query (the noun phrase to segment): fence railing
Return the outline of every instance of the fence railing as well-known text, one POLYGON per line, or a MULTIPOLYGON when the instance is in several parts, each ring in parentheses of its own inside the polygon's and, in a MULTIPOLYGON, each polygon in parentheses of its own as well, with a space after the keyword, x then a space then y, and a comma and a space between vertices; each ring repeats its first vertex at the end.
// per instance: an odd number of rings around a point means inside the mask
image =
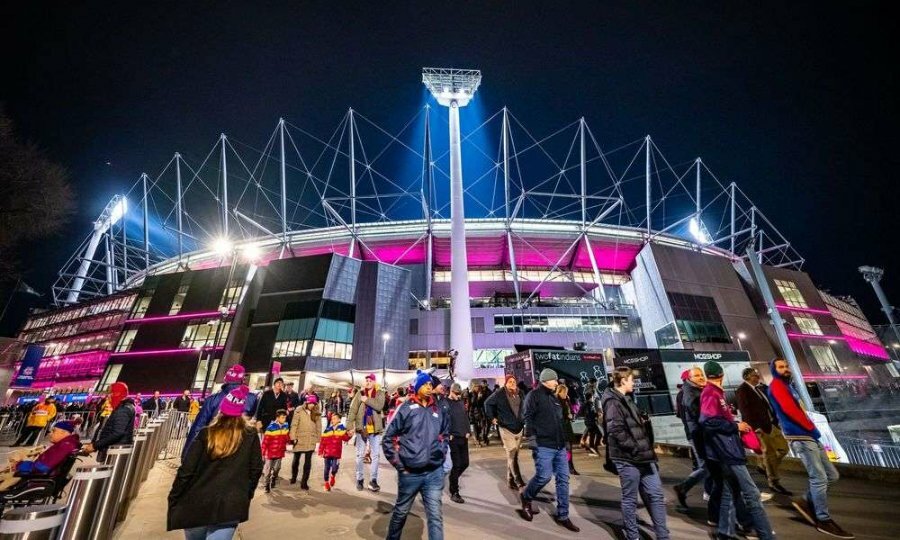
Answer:
POLYGON ((900 468, 900 445, 893 444, 871 443, 864 440, 854 439, 846 439, 841 441, 842 446, 847 453, 849 460, 853 464, 889 468, 900 468))

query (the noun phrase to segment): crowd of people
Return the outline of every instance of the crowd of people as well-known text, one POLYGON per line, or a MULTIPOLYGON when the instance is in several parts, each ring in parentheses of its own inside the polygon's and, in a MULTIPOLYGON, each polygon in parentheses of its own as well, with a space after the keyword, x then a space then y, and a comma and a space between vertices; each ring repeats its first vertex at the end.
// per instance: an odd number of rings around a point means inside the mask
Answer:
MULTIPOLYGON (((414 499, 423 497, 429 540, 443 539, 442 497, 446 478, 451 502, 464 505, 464 476, 469 464, 469 443, 487 447, 495 434, 504 449, 506 485, 518 495, 518 517, 530 522, 540 513, 534 503, 552 479, 555 489, 553 522, 574 533, 581 529, 569 516, 570 476, 578 474, 573 459, 573 442, 603 460, 603 468, 620 479, 623 530, 628 540, 640 538, 637 519, 639 496, 650 515, 656 540, 669 539, 665 495, 660 477, 650 417, 633 400, 635 373, 628 367, 615 368, 608 382, 591 380, 582 387, 562 380, 551 368, 542 370, 533 389, 510 375, 492 390, 484 380, 466 388, 419 371, 410 385, 387 393, 372 373, 345 395, 336 390, 320 397, 311 386, 299 392, 279 377, 258 396, 244 384, 246 373, 240 364, 227 369, 222 387, 201 404, 188 392, 167 402, 157 393, 145 400, 129 394, 126 384, 115 382, 98 409, 100 422, 89 442, 82 445, 72 421, 51 422, 57 413, 52 396, 32 406, 18 444, 27 444, 51 424, 50 447, 37 454, 22 456, 10 468, 26 478, 30 470, 51 471, 76 447, 83 453, 102 453, 112 445, 130 443, 141 412, 152 416, 169 409, 192 415, 180 465, 169 496, 168 529, 184 529, 186 538, 231 538, 238 524, 249 519, 249 505, 259 486, 267 494, 277 489, 282 461, 291 451, 290 483, 309 491, 314 454, 323 460, 322 490, 333 490, 346 444, 353 443, 355 489, 379 493, 379 464, 382 458, 397 470, 397 494, 386 538, 399 539, 414 499), (526 480, 519 462, 521 449, 530 449, 535 475, 526 480), (575 416, 584 418, 585 431, 579 439, 572 430, 575 416), (203 503, 214 498, 220 502, 211 509, 203 503)), ((678 511, 687 512, 691 490, 702 483, 708 521, 717 539, 749 538, 772 539, 775 535, 762 502, 773 495, 759 491, 748 469, 748 452, 757 452, 771 493, 793 495, 780 482, 779 468, 790 447, 809 473, 808 493, 791 501, 800 516, 820 531, 839 538, 854 538, 834 522, 828 508, 827 489, 839 476, 820 441, 821 435, 801 406, 787 363, 777 358, 771 363, 772 383, 766 387, 756 369, 745 369, 743 384, 736 390, 737 411, 725 400, 723 367, 714 361, 684 371, 676 406, 694 457, 694 471, 674 487, 678 511)))

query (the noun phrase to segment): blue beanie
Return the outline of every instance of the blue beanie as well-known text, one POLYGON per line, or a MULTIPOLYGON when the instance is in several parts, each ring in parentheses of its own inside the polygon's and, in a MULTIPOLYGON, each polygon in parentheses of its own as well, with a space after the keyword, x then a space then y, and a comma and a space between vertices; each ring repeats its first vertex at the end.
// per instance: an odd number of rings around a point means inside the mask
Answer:
POLYGON ((413 384, 414 391, 417 393, 421 386, 425 384, 432 384, 432 379, 431 375, 427 373, 417 369, 415 380, 413 384))
POLYGON ((72 433, 75 431, 76 427, 72 422, 68 421, 60 421, 55 423, 53 427, 72 433))

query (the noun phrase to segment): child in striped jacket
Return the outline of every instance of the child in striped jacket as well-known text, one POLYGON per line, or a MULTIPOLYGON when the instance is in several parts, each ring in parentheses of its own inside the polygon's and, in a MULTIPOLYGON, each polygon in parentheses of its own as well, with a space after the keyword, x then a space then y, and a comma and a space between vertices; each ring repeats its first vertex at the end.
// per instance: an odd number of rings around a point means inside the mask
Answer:
POLYGON ((332 414, 330 418, 330 425, 326 426, 320 440, 318 454, 324 458, 324 487, 325 491, 331 491, 335 484, 336 474, 337 474, 342 453, 343 444, 350 439, 350 435, 341 421, 341 417, 337 414, 332 414))
POLYGON ((263 435, 261 446, 262 457, 265 459, 265 463, 263 473, 265 477, 265 492, 269 493, 275 486, 281 466, 281 462, 286 452, 286 448, 289 438, 289 425, 287 422, 287 410, 279 409, 276 413, 275 420, 268 425, 263 435))

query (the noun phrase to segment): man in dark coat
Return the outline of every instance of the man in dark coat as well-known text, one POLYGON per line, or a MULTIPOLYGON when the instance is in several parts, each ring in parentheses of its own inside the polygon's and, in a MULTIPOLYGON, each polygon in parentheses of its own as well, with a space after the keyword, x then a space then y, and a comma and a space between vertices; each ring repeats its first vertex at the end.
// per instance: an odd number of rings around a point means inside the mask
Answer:
POLYGON ((452 383, 449 396, 445 401, 447 406, 445 413, 449 415, 450 421, 450 438, 449 443, 452 466, 449 477, 449 488, 452 501, 461 504, 466 501, 459 494, 459 479, 462 473, 468 468, 469 460, 468 440, 470 436, 470 426, 464 403, 462 399, 462 387, 457 383, 452 383))
POLYGON ((185 413, 189 412, 191 400, 190 390, 184 390, 183 394, 174 400, 173 401, 172 408, 177 411, 185 413))
POLYGON ((702 430, 700 424, 700 398, 701 392, 706 383, 705 376, 702 369, 696 367, 687 370, 681 393, 681 417, 688 442, 692 449, 696 461, 694 470, 684 481, 674 486, 674 490, 678 499, 678 505, 677 509, 683 512, 687 511, 687 494, 698 482, 705 481, 705 489, 708 494, 713 488, 705 462, 706 456, 702 430))
POLYGON ((541 490, 555 476, 557 507, 557 512, 554 518, 557 524, 573 532, 579 532, 580 528, 573 524, 569 517, 569 475, 568 456, 562 406, 555 393, 559 380, 555 371, 549 368, 543 370, 539 375, 540 386, 527 396, 523 405, 523 420, 525 437, 535 439, 536 445, 532 451, 535 464, 535 474, 520 494, 521 509, 520 516, 527 521, 531 521, 536 513, 531 504, 541 490))
POLYGON ((789 496, 793 494, 780 484, 779 466, 784 457, 789 453, 788 444, 779 426, 774 410, 768 400, 768 386, 761 382, 760 373, 753 367, 744 369, 742 373, 743 383, 736 389, 735 394, 739 411, 743 420, 753 428, 763 446, 765 471, 770 489, 777 493, 789 496))
POLYGON ((287 410, 287 403, 288 395, 284 391, 284 380, 280 377, 273 382, 272 389, 265 391, 260 398, 258 408, 256 414, 256 427, 261 433, 274 419, 278 410, 287 410))
POLYGON ((617 470, 621 485, 621 506, 626 539, 638 539, 640 534, 637 523, 637 500, 639 491, 651 517, 657 540, 666 540, 670 538, 666 523, 665 499, 653 444, 653 434, 648 415, 639 410, 630 396, 634 388, 634 374, 630 367, 617 367, 613 373, 612 387, 607 388, 602 397, 602 402, 609 455, 617 470))
POLYGON ((143 410, 147 413, 150 418, 156 418, 165 408, 165 404, 161 399, 159 391, 155 391, 152 397, 143 402, 142 405, 143 410))
POLYGON ((128 387, 123 383, 117 382, 110 385, 110 400, 113 411, 101 430, 97 434, 92 442, 82 447, 83 451, 87 453, 100 452, 101 456, 98 456, 98 461, 102 463, 101 457, 110 446, 118 444, 131 444, 133 440, 135 412, 134 400, 128 396, 128 387))

